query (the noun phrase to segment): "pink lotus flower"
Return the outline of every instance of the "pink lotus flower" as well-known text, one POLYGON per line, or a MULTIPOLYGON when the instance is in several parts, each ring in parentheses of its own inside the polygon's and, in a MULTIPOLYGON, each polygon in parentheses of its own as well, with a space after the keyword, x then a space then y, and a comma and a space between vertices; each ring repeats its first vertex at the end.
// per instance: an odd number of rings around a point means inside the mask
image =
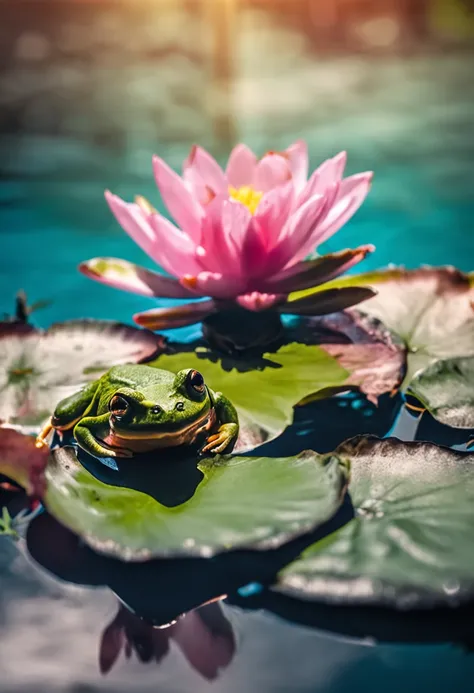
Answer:
POLYGON ((351 289, 333 291, 334 306, 328 305, 328 296, 321 292, 309 302, 286 302, 290 292, 319 285, 337 276, 362 260, 374 247, 367 246, 306 260, 307 256, 343 226, 362 204, 370 188, 372 173, 368 172, 343 178, 346 156, 345 151, 326 161, 308 177, 308 156, 306 143, 298 141, 283 152, 269 152, 260 159, 242 143, 232 150, 225 172, 205 149, 195 146, 184 164, 182 178, 156 155, 153 160, 155 179, 163 200, 176 225, 158 213, 144 198, 138 197, 134 203, 128 203, 107 191, 105 195, 112 211, 121 226, 149 256, 171 276, 165 276, 115 258, 96 258, 81 264, 80 270, 93 279, 117 288, 148 296, 188 299, 211 297, 207 300, 165 309, 155 309, 133 316, 138 324, 154 329, 192 324, 234 303, 252 312, 274 309, 281 313, 318 314, 342 309, 369 297, 351 289))

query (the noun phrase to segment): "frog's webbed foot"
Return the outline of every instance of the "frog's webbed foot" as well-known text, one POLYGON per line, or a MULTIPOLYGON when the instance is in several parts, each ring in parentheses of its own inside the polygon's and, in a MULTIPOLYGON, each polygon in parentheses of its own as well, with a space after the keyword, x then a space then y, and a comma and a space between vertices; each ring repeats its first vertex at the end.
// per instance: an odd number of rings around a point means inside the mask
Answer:
POLYGON ((51 432, 54 428, 52 424, 52 420, 51 417, 44 426, 36 438, 35 445, 38 449, 48 446, 49 448, 49 444, 47 438, 51 432))
POLYGON ((208 452, 216 453, 231 452, 236 443, 239 431, 238 425, 234 423, 225 423, 220 426, 216 434, 211 435, 207 440, 206 445, 202 448, 201 453, 208 452))

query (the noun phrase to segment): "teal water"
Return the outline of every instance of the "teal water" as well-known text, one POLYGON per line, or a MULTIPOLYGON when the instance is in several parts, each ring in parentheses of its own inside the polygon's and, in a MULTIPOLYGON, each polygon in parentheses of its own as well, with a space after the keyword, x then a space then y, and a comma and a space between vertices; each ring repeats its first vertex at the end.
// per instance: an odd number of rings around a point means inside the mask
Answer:
MULTIPOLYGON (((267 113, 235 118, 234 128, 242 140, 260 152, 283 147, 301 136, 309 141, 312 167, 343 149, 348 150, 348 173, 372 169, 375 173, 373 188, 363 206, 348 224, 320 249, 330 251, 372 242, 378 250, 353 272, 372 269, 394 263, 413 268, 423 264, 439 265, 452 264, 465 271, 473 270, 474 242, 472 223, 474 212, 472 185, 474 174, 474 141, 472 136, 474 92, 470 56, 375 61, 358 61, 358 79, 335 107, 327 101, 314 103, 312 113, 298 112, 271 129, 267 113)), ((78 274, 78 262, 99 255, 120 257, 152 267, 149 260, 123 232, 113 218, 102 196, 106 187, 130 200, 137 193, 144 194, 163 211, 151 172, 151 154, 158 153, 178 169, 193 139, 175 144, 158 135, 153 139, 138 131, 132 146, 112 151, 70 138, 31 137, 9 142, 9 155, 0 189, 0 235, 2 251, 0 258, 0 311, 10 312, 15 292, 22 287, 32 301, 51 298, 53 304, 36 316, 41 325, 68 318, 89 317, 129 321, 134 312, 154 306, 157 302, 100 286, 78 274)), ((351 75, 355 67, 351 61, 335 61, 324 68, 330 76, 351 75)), ((210 149, 222 163, 234 142, 210 142, 210 149)), ((293 76, 305 89, 307 74, 303 68, 293 76)), ((263 79, 256 85, 269 89, 263 79)))

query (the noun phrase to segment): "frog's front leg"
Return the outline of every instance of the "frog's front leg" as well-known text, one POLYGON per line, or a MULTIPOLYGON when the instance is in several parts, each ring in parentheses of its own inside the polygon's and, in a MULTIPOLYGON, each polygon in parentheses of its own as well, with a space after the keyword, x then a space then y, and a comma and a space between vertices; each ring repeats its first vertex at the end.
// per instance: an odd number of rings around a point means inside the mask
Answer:
POLYGON ((53 415, 42 429, 36 439, 36 447, 41 448, 48 445, 47 438, 52 430, 65 431, 72 429, 81 418, 91 411, 100 381, 97 380, 84 386, 81 390, 62 400, 58 403, 54 411, 53 415))
POLYGON ((76 425, 74 429, 74 436, 79 446, 87 452, 96 457, 130 457, 133 455, 132 451, 124 448, 118 448, 106 447, 95 437, 94 432, 101 433, 108 429, 110 413, 106 413, 96 417, 86 417, 80 420, 76 425))
POLYGON ((225 453, 231 452, 236 444, 239 432, 239 423, 237 411, 230 401, 222 393, 216 392, 212 397, 217 419, 218 430, 207 439, 206 445, 202 448, 202 452, 225 453))

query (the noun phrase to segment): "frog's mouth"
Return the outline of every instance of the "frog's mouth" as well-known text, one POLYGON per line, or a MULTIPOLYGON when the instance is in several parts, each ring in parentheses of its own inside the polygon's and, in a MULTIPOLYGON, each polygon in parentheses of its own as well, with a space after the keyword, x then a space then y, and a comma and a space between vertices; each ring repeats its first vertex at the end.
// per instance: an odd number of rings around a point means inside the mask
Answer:
POLYGON ((165 431, 157 429, 152 430, 121 430, 111 424, 109 433, 103 442, 109 447, 113 449, 118 448, 126 448, 134 452, 144 452, 160 448, 175 447, 182 445, 192 445, 199 435, 212 429, 216 422, 216 417, 214 409, 212 408, 198 418, 178 429, 165 431))

